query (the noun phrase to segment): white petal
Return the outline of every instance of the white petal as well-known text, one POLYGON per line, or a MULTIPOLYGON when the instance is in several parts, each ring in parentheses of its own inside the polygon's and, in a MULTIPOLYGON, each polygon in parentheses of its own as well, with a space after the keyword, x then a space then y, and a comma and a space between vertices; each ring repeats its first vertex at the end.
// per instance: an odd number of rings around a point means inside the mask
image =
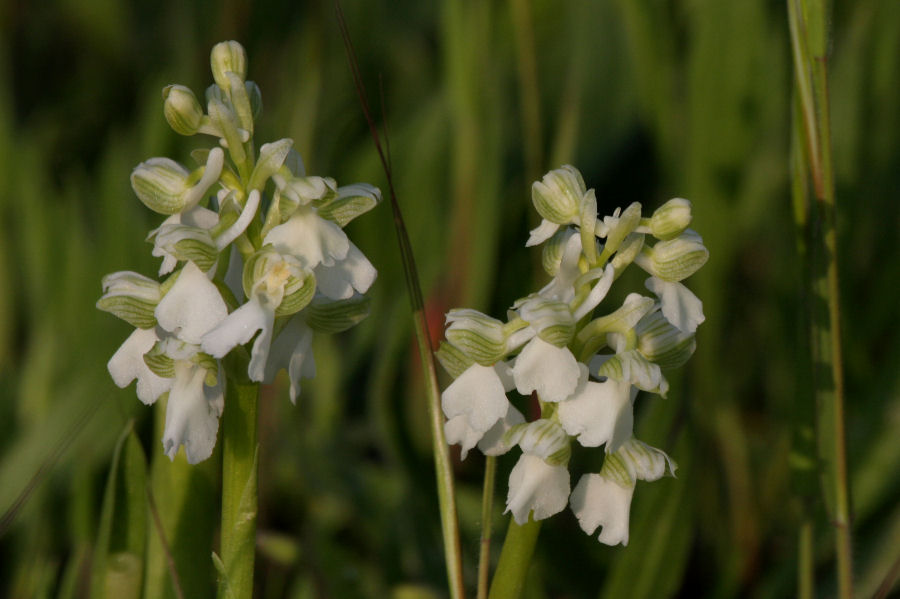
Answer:
POLYGON ((298 258, 305 267, 312 269, 321 264, 331 266, 338 260, 343 260, 347 255, 350 245, 349 239, 340 227, 334 223, 320 217, 313 208, 300 206, 287 222, 272 228, 264 239, 264 243, 271 243, 279 253, 292 255, 298 258))
POLYGON ((268 360, 265 367, 264 382, 271 383, 279 370, 283 368, 287 369, 290 380, 290 399, 294 404, 301 391, 300 378, 314 378, 316 370, 312 349, 313 332, 301 318, 293 317, 271 345, 268 360))
POLYGON ((371 286, 377 275, 377 271, 355 244, 349 241, 349 249, 345 258, 330 266, 321 264, 315 268, 317 291, 334 300, 347 299, 354 295, 354 290, 364 294, 371 286))
POLYGON ((662 308, 662 312, 668 321, 680 330, 687 333, 694 333, 699 325, 706 320, 702 310, 702 301, 686 287, 682 283, 665 281, 656 277, 650 277, 645 282, 645 287, 659 297, 662 308))
POLYGON ((562 426, 569 435, 577 436, 580 444, 586 447, 597 447, 606 443, 608 452, 615 452, 622 443, 631 438, 633 430, 633 409, 630 390, 632 385, 609 378, 604 383, 586 382, 573 396, 559 404, 557 415, 562 426))
POLYGON ((599 537, 600 542, 609 545, 628 545, 630 507, 634 486, 622 486, 597 474, 585 474, 580 480, 571 494, 571 507, 577 518, 582 529, 591 536, 599 525, 603 527, 599 537))
POLYGON ((160 377, 149 369, 143 359, 143 355, 152 348, 158 339, 155 329, 136 329, 119 348, 108 362, 107 367, 116 385, 123 389, 137 378, 136 390, 139 400, 148 405, 153 404, 160 395, 171 388, 174 379, 160 377))
POLYGON ((204 368, 191 363, 183 362, 176 365, 175 383, 169 394, 163 443, 165 454, 173 460, 180 446, 184 445, 188 463, 195 464, 208 458, 212 453, 215 444, 219 421, 224 405, 224 400, 220 384, 213 388, 205 387, 204 382, 207 372, 204 368))
POLYGON ((523 453, 510 474, 507 502, 507 512, 512 512, 515 521, 521 525, 527 523, 531 511, 535 520, 541 520, 562 511, 567 503, 570 490, 569 474, 566 466, 551 466, 539 457, 523 453))
POLYGON ((502 381, 493 367, 473 364, 442 392, 442 410, 449 419, 465 414, 471 428, 483 434, 508 412, 508 403, 502 381))
POLYGON ((250 192, 245 205, 238 219, 215 239, 216 247, 220 252, 245 231, 247 227, 255 216, 260 202, 260 192, 255 189, 250 192))
POLYGON ((473 448, 478 443, 482 436, 482 432, 472 429, 465 414, 447 420, 444 426, 445 437, 447 444, 459 444, 461 447, 461 460, 465 459, 469 450, 473 448))
POLYGON ((208 155, 205 169, 200 180, 191 188, 185 192, 182 198, 185 203, 184 210, 195 207, 204 196, 209 188, 219 179, 224 163, 224 151, 220 148, 213 148, 208 155))
POLYGON ((507 453, 516 443, 509 439, 505 439, 505 433, 514 426, 525 422, 524 417, 510 402, 506 415, 502 418, 481 437, 480 441, 477 441, 478 447, 484 455, 493 456, 498 456, 507 453))
POLYGON ((558 402, 565 399, 574 392, 579 382, 581 372, 578 364, 571 352, 566 348, 559 348, 535 336, 524 348, 516 360, 513 372, 518 392, 524 395, 530 395, 532 391, 537 391, 541 401, 558 402))
POLYGON ((252 381, 262 381, 264 374, 264 367, 269 352, 274 324, 275 305, 264 293, 255 295, 246 303, 230 314, 215 328, 203 336, 202 347, 204 351, 217 358, 223 357, 233 348, 248 342, 258 331, 262 330, 253 345, 248 373, 252 381))
POLYGON ((531 231, 528 241, 526 243, 526 247, 531 247, 542 243, 551 237, 558 229, 560 225, 544 219, 543 219, 539 226, 531 231))
POLYGON ((580 319, 594 309, 606 296, 615 278, 615 270, 611 264, 608 264, 604 270, 603 276, 597 281, 588 296, 575 310, 573 314, 576 321, 580 319))
POLYGON ((189 343, 199 344, 203 335, 214 327, 227 316, 227 308, 216 287, 194 263, 188 261, 174 285, 156 307, 155 315, 159 324, 162 328, 189 343))

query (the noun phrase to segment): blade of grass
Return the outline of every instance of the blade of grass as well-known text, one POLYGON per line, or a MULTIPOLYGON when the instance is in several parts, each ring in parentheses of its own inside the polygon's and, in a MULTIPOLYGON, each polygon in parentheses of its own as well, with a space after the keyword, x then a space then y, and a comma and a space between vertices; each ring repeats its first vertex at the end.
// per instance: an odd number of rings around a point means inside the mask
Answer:
POLYGON ((812 304, 814 383, 817 400, 817 429, 826 504, 834 529, 837 566, 838 596, 847 599, 853 594, 851 525, 849 511, 849 489, 846 456, 843 363, 840 323, 839 280, 837 257, 836 206, 832 162, 826 50, 826 10, 823 0, 788 0, 788 14, 797 87, 802 109, 815 201, 810 225, 814 235, 811 250, 814 262, 814 296, 812 304), (820 304, 828 309, 819 309, 820 304))
POLYGON ((339 28, 345 47, 355 87, 370 133, 383 167, 389 188, 389 198, 402 261, 405 280, 413 314, 417 343, 424 375, 434 458, 436 470, 446 566, 451 597, 459 599, 465 596, 462 569, 462 561, 455 501, 453 472, 448 446, 444 438, 443 418, 440 406, 440 394, 434 358, 431 350, 429 330, 424 311, 424 303, 412 249, 394 188, 390 159, 383 148, 378 130, 372 117, 352 43, 339 0, 335 0, 335 9, 339 28))

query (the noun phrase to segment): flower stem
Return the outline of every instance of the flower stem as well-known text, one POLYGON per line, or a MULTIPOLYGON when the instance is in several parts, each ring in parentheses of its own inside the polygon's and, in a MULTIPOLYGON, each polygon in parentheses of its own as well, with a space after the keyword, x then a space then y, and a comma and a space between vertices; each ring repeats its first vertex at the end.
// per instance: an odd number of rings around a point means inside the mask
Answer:
POLYGON ((482 501, 481 528, 480 551, 478 571, 477 599, 487 599, 489 579, 491 534, 492 534, 492 512, 496 467, 496 456, 486 456, 482 501))
POLYGON ((495 574, 490 589, 489 599, 517 599, 521 594, 525 579, 536 544, 542 521, 535 521, 531 518, 525 525, 518 525, 511 516, 509 527, 495 574))
POLYGON ((788 0, 788 12, 796 79, 806 133, 807 153, 815 200, 810 221, 814 235, 810 249, 814 263, 813 304, 811 310, 813 322, 812 340, 814 364, 819 366, 813 376, 817 403, 817 430, 825 500, 834 529, 837 567, 838 597, 848 599, 853 596, 851 537, 844 415, 844 387, 840 325, 839 280, 837 257, 836 206, 832 163, 827 74, 827 18, 824 0, 788 0), (828 309, 816 309, 818 303, 828 309))
MULTIPOLYGON (((257 407, 259 384, 228 376, 225 407, 222 426, 223 456, 221 540, 221 561, 217 562, 220 576, 218 594, 218 599, 251 599, 253 595, 253 576, 254 568, 258 485, 257 480, 258 451, 257 436, 257 407)), ((229 364, 228 373, 246 372, 246 363, 236 364, 241 360, 234 360, 229 364)))

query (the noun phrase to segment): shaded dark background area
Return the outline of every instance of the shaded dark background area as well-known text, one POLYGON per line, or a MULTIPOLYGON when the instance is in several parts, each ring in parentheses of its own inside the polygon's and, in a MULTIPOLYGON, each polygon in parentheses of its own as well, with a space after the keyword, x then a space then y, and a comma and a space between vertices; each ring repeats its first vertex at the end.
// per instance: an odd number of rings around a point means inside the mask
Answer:
MULTIPOLYGON (((806 391, 803 277, 790 201, 791 63, 783 1, 659 0, 448 2, 346 2, 344 8, 370 98, 389 127, 395 177, 425 289, 432 328, 439 332, 446 309, 466 306, 500 316, 512 302, 545 282, 538 251, 523 246, 538 218, 530 205, 530 183, 551 168, 571 162, 596 191, 601 215, 639 200, 648 214, 671 196, 689 197, 711 258, 690 284, 706 308, 697 353, 682 373, 672 373, 669 398, 639 397, 636 434, 678 461, 678 477, 636 487, 629 547, 608 548, 583 533, 568 510, 543 526, 525 597, 792 597, 796 573, 796 527, 802 506, 791 469, 792 436, 806 391)), ((114 443, 132 417, 155 477, 167 466, 156 431, 161 414, 112 384, 104 366, 130 328, 94 308, 103 274, 118 270, 157 271, 144 238, 160 222, 132 193, 127 175, 150 156, 169 156, 189 164, 189 152, 211 140, 176 136, 163 120, 161 90, 169 82, 187 85, 200 95, 209 83, 208 52, 215 42, 236 38, 249 52, 249 75, 262 89, 264 108, 256 129, 259 143, 290 136, 311 173, 386 186, 355 96, 331 3, 51 0, 0 4, 0 451, 0 510, 8 509, 31 480, 38 482, 0 544, 0 595, 11 597, 83 597, 114 443)), ((443 559, 422 387, 390 216, 384 205, 348 226, 350 236, 379 270, 370 318, 349 333, 316 338, 317 378, 306 383, 296 408, 288 400, 285 379, 262 391, 258 597, 443 597, 443 559)), ((900 554, 900 344, 897 314, 900 212, 900 4, 887 0, 834 2, 830 63, 856 571, 859 597, 870 597, 900 554)), ((197 559, 201 596, 214 588, 209 550, 218 513, 216 457, 184 474, 183 485, 156 488, 160 510, 186 496, 205 498, 207 507, 180 524, 176 537, 197 559)), ((457 467, 464 556, 473 584, 478 546, 482 458, 474 453, 457 467)), ((817 580, 822 596, 833 594, 831 542, 823 507, 813 501, 817 522, 817 580)), ((494 525, 498 548, 507 520, 501 515, 512 455, 500 461, 494 525)), ((145 597, 172 593, 160 572, 145 597)), ((574 460, 587 471, 600 457, 577 451, 574 460)), ((623 279, 619 299, 642 284, 637 276, 623 279)))

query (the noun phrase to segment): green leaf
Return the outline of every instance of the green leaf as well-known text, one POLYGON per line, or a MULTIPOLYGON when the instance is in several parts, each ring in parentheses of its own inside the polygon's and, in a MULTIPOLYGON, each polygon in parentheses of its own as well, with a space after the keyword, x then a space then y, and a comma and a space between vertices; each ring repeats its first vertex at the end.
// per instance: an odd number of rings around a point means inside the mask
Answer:
POLYGON ((146 494, 147 466, 143 450, 133 430, 133 421, 129 421, 116 445, 104 496, 91 577, 91 597, 120 599, 139 598, 141 594, 146 538, 147 509, 146 494))

